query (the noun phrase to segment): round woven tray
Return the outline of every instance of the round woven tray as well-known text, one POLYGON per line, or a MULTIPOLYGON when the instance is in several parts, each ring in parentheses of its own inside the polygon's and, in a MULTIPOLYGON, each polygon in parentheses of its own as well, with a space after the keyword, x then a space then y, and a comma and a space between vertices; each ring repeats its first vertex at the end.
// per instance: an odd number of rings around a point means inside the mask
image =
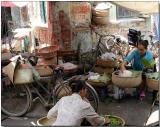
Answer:
POLYGON ((109 81, 105 83, 103 82, 98 82, 91 80, 87 80, 87 84, 88 83, 93 86, 99 87, 103 87, 108 85, 109 81))
POLYGON ((147 78, 146 81, 146 83, 148 87, 149 88, 153 90, 157 90, 158 92, 158 80, 152 79, 147 78))
POLYGON ((119 77, 119 75, 114 74, 118 71, 116 71, 112 73, 112 80, 113 84, 123 88, 131 88, 136 87, 140 85, 142 81, 142 75, 140 75, 136 77, 119 77))
POLYGON ((49 59, 55 57, 57 54, 58 49, 59 51, 59 47, 55 45, 51 45, 53 46, 49 46, 41 48, 36 51, 36 56, 38 56, 42 57, 46 59, 49 59))
MULTIPOLYGON (((56 121, 56 117, 51 119, 47 119, 47 117, 43 117, 37 120, 37 126, 50 126, 56 121)), ((113 115, 105 115, 109 117, 111 117, 109 116, 114 117, 120 119, 121 119, 121 120, 123 124, 120 126, 125 126, 125 120, 123 118, 113 115)))
POLYGON ((43 117, 37 120, 37 126, 51 126, 56 120, 56 118, 48 119, 46 118, 48 117, 43 117))

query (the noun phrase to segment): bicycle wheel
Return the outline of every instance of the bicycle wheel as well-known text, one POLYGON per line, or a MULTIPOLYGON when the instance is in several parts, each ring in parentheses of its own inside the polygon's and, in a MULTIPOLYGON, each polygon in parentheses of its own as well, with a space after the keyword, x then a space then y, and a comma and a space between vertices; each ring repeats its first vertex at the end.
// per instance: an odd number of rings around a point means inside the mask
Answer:
MULTIPOLYGON (((64 96, 71 95, 72 93, 72 92, 71 88, 73 84, 64 83, 60 85, 59 85, 54 92, 54 99, 55 103, 54 101, 55 104, 60 98, 64 96)), ((97 92, 95 90, 90 84, 86 83, 87 95, 86 97, 89 101, 95 110, 96 111, 98 110, 99 100, 99 98, 97 92)))
POLYGON ((3 77, 1 81, 1 90, 2 94, 1 94, 2 99, 1 102, 2 100, 1 107, 2 105, 1 109, 3 113, 9 116, 21 116, 25 114, 29 109, 31 106, 32 100, 32 96, 28 86, 27 85, 23 85, 17 86, 12 84, 8 77, 3 77))
POLYGON ((97 113, 98 109, 99 101, 99 97, 96 91, 90 84, 86 82, 87 95, 86 99, 87 98, 97 113))

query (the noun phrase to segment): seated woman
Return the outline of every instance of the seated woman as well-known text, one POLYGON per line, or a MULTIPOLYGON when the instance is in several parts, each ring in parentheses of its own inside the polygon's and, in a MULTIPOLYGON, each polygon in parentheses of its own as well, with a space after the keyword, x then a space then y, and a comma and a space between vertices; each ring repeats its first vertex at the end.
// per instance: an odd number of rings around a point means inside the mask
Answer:
POLYGON ((94 110, 90 103, 88 101, 87 102, 85 97, 86 95, 85 82, 80 80, 78 80, 73 91, 74 92, 72 95, 68 96, 62 97, 53 108, 49 110, 47 117, 49 119, 53 117, 57 117, 55 123, 54 121, 53 126, 80 126, 84 118, 86 118, 88 122, 89 121, 91 125, 102 125, 106 124, 110 122, 109 120, 102 117, 97 114, 94 110))
MULTIPOLYGON (((148 41, 146 40, 140 40, 138 44, 137 48, 133 49, 124 60, 123 63, 122 63, 120 68, 122 72, 126 69, 125 66, 130 63, 132 62, 132 68, 135 70, 146 72, 149 69, 153 69, 155 64, 155 62, 153 58, 152 52, 148 50, 147 49, 148 45, 148 41)), ((140 89, 140 98, 143 98, 145 96, 144 89, 144 83, 143 83, 140 89)))

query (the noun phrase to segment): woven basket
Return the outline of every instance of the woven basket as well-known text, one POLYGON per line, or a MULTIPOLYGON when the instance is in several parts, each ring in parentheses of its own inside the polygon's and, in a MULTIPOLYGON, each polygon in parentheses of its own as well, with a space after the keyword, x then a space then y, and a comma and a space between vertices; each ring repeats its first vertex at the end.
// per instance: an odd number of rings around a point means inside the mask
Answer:
POLYGON ((109 20, 108 17, 101 17, 93 16, 92 18, 95 24, 96 23, 98 25, 106 25, 107 24, 109 20))
POLYGON ((103 67, 114 68, 116 65, 117 61, 109 60, 97 59, 96 64, 97 65, 103 67))
POLYGON ((112 74, 114 72, 114 68, 105 68, 97 66, 95 66, 93 70, 95 72, 100 74, 104 74, 104 73, 108 74, 112 74))
POLYGON ((116 71, 112 73, 112 80, 113 84, 123 88, 131 88, 136 87, 140 85, 142 81, 142 75, 140 75, 136 77, 120 77, 114 73, 118 72, 116 71))
POLYGON ((98 17, 108 17, 109 15, 109 11, 107 10, 100 10, 92 9, 92 15, 98 17))
POLYGON ((152 79, 147 78, 146 81, 146 83, 148 87, 149 88, 153 90, 157 90, 157 92, 159 88, 158 85, 158 80, 152 79))
POLYGON ((57 99, 59 99, 65 96, 67 96, 72 94, 72 90, 70 86, 66 85, 62 86, 60 86, 57 90, 55 94, 57 95, 57 99))
POLYGON ((47 66, 39 65, 37 66, 35 66, 35 68, 41 77, 47 76, 51 76, 53 74, 53 70, 47 66))
POLYGON ((36 51, 36 55, 39 56, 44 57, 42 58, 49 59, 55 57, 57 54, 58 49, 59 51, 59 47, 55 45, 51 45, 53 46, 49 46, 41 48, 36 51))
MULTIPOLYGON (((122 125, 118 125, 121 126, 125 126, 125 124, 126 124, 124 119, 118 116, 112 115, 104 115, 108 117, 116 118, 120 119, 122 121, 122 125)), ((110 124, 109 126, 111 126, 110 124)), ((108 126, 108 125, 107 124, 107 126, 108 126)))

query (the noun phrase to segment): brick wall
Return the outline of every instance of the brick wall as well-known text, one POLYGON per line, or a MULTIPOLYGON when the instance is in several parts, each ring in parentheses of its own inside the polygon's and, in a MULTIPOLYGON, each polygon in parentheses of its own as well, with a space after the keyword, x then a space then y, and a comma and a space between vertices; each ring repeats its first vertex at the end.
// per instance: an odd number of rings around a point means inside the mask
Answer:
MULTIPOLYGON (((82 49, 86 49, 84 50, 86 51, 92 48, 92 44, 93 44, 95 40, 94 39, 95 34, 91 34, 91 30, 88 28, 88 30, 84 30, 76 31, 74 29, 79 27, 81 28, 88 27, 90 23, 91 23, 91 12, 89 3, 85 2, 52 2, 52 11, 51 9, 52 14, 52 18, 51 23, 52 21, 52 27, 49 26, 49 29, 53 28, 52 29, 52 33, 53 31, 52 37, 59 46, 63 49, 72 48, 77 49, 77 47, 78 43, 82 43, 83 47, 82 49)), ((144 30, 148 29, 145 20, 139 21, 120 21, 122 22, 118 24, 108 23, 105 27, 101 27, 97 26, 97 29, 100 29, 101 31, 105 31, 109 34, 112 34, 117 33, 126 37, 127 37, 128 29, 130 28, 134 28, 142 30, 144 30)))
POLYGON ((52 10, 52 12, 53 20, 52 18, 53 24, 52 23, 53 28, 52 31, 53 29, 54 36, 56 39, 57 44, 61 47, 59 48, 66 49, 71 48, 71 44, 74 38, 74 30, 73 28, 84 25, 89 25, 90 21, 90 4, 89 4, 86 2, 52 2, 52 6, 54 6, 52 10))

